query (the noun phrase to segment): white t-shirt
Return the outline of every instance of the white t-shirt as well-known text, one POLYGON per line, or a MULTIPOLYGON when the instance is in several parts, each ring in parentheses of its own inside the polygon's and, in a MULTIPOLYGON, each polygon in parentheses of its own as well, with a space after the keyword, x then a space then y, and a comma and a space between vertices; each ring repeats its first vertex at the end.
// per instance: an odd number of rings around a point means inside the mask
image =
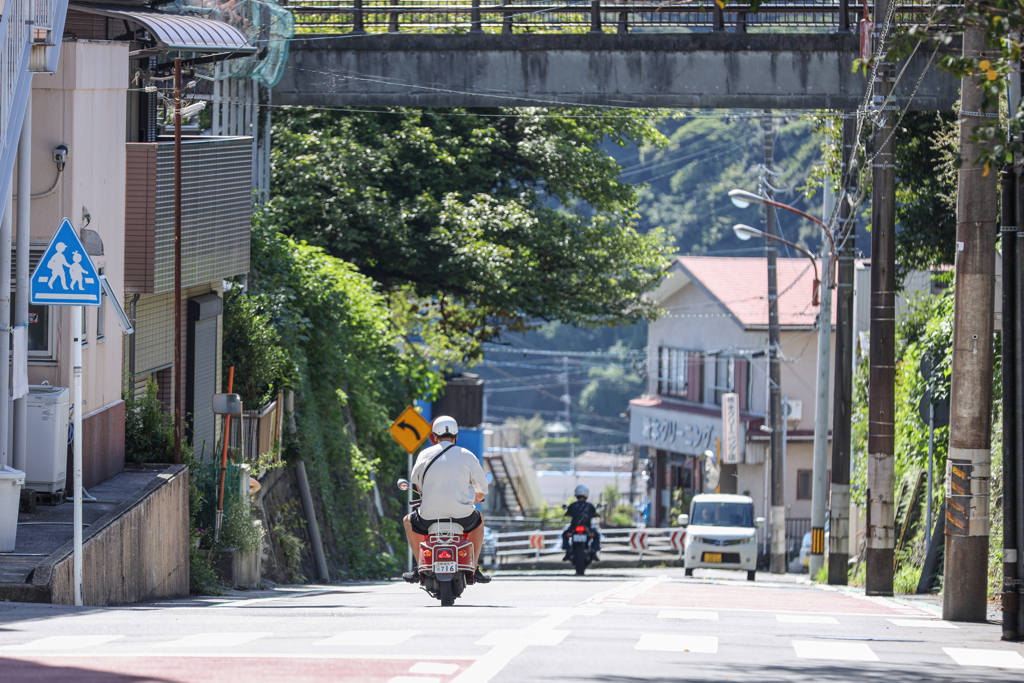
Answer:
POLYGON ((474 454, 465 448, 442 441, 420 453, 411 473, 411 483, 419 488, 422 493, 422 502, 419 509, 420 517, 426 520, 463 518, 471 515, 475 508, 475 496, 477 492, 487 494, 488 486, 482 467, 474 454), (430 462, 443 451, 445 451, 430 468, 424 481, 423 474, 430 462))

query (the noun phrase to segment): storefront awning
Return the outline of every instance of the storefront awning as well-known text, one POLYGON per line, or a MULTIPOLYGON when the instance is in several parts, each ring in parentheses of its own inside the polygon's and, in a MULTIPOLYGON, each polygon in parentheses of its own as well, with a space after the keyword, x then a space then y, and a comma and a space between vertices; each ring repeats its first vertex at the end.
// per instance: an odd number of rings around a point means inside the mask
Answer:
POLYGON ((70 8, 80 12, 119 19, 139 25, 148 31, 153 47, 161 51, 189 52, 203 54, 228 53, 249 55, 257 52, 257 47, 252 45, 239 29, 224 22, 200 17, 164 12, 143 7, 83 4, 73 3, 70 8))

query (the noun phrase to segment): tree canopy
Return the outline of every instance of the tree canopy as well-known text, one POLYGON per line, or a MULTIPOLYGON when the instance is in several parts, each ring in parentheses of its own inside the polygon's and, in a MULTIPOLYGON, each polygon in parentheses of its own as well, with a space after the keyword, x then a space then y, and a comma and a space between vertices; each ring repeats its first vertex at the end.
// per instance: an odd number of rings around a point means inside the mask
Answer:
MULTIPOLYGON (((654 317, 657 308, 641 296, 658 282, 667 251, 660 230, 641 235, 635 230, 636 187, 619 179, 619 167, 601 145, 664 144, 664 139, 644 113, 563 109, 422 110, 395 108, 381 111, 297 110, 279 118, 274 130, 272 198, 267 207, 267 218, 297 239, 323 248, 381 284, 384 294, 401 293, 410 306, 435 319, 449 336, 480 342, 506 331, 524 331, 536 320, 558 320, 580 326, 629 324, 654 317)), ((477 350, 470 342, 464 349, 472 357, 477 350)))

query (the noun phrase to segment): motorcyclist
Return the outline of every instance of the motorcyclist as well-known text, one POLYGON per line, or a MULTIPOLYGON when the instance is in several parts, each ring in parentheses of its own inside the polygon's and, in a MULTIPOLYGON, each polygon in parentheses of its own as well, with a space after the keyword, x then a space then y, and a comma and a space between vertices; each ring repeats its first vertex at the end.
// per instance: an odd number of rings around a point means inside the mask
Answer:
MULTIPOLYGON (((438 520, 450 520, 462 526, 474 548, 475 559, 479 561, 483 538, 483 516, 474 505, 483 501, 488 489, 486 477, 476 456, 468 450, 457 445, 458 427, 456 420, 448 416, 439 416, 433 422, 429 437, 433 445, 420 453, 410 476, 410 483, 421 495, 421 505, 404 519, 407 540, 414 556, 418 557, 420 545, 428 533, 430 525, 438 520)), ((474 577, 474 583, 488 583, 491 579, 477 566, 474 577)), ((403 573, 403 578, 410 583, 418 582, 418 571, 403 573)))
MULTIPOLYGON (((595 506, 587 501, 589 494, 589 487, 580 483, 575 489, 574 493, 576 501, 567 506, 564 516, 569 517, 570 522, 562 533, 562 545, 565 552, 563 561, 570 561, 571 547, 569 543, 569 539, 573 526, 581 523, 588 527, 588 531, 592 529, 592 518, 600 516, 595 506)), ((591 545, 591 552, 593 560, 599 560, 598 553, 600 549, 600 534, 595 531, 591 545)))

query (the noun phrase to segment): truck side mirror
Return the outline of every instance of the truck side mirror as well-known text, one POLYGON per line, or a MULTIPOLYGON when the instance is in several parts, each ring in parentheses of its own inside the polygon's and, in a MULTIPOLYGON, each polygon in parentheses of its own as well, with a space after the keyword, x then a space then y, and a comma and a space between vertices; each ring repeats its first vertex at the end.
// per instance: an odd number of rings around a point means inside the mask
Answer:
POLYGON ((678 515, 677 522, 678 526, 684 527, 688 526, 689 522, 689 514, 683 513, 678 515))

